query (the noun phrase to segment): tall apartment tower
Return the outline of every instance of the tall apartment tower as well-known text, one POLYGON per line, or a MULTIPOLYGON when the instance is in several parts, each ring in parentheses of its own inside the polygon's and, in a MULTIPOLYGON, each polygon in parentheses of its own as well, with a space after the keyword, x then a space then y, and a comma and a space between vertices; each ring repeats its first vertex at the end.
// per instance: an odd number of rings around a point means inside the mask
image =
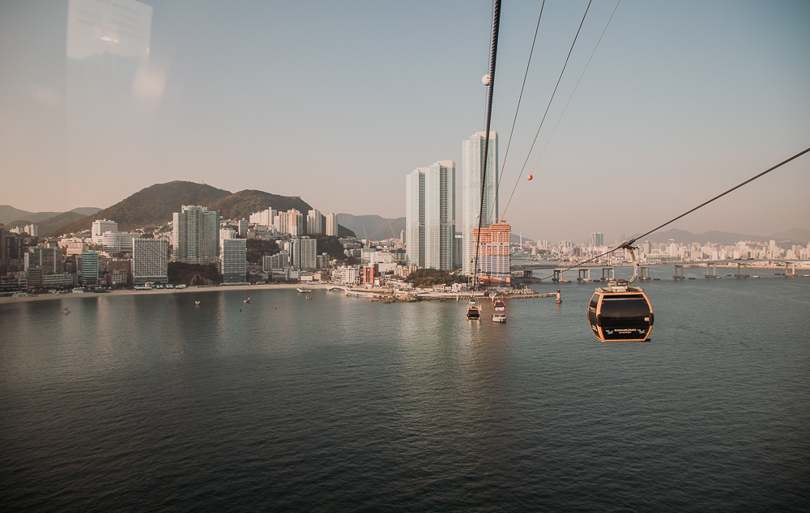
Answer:
POLYGON ((223 239, 220 241, 221 249, 221 256, 220 269, 223 281, 226 283, 240 283, 246 281, 246 239, 223 239))
POLYGON ((325 231, 327 236, 331 236, 338 237, 338 215, 334 213, 330 213, 326 215, 326 224, 325 231))
POLYGON ((308 211, 307 220, 306 219, 307 227, 306 234, 313 235, 320 235, 324 234, 324 230, 325 218, 318 209, 313 209, 308 211))
POLYGON ((133 279, 136 284, 150 282, 166 283, 168 280, 167 272, 168 262, 168 241, 164 239, 145 239, 137 238, 132 241, 133 248, 132 251, 132 265, 133 279))
POLYGON ((216 263, 219 252, 219 235, 220 213, 216 211, 208 211, 205 207, 184 205, 179 213, 173 213, 173 232, 172 236, 173 260, 185 263, 198 264, 205 264, 216 263))
POLYGON ((315 270, 317 267, 316 263, 317 249, 317 240, 306 237, 296 238, 291 240, 291 266, 298 270, 315 270))
POLYGON ((591 241, 590 239, 591 246, 596 247, 603 246, 604 244, 604 234, 602 233, 596 232, 592 232, 591 235, 591 241))
POLYGON ((483 165, 486 137, 485 132, 478 132, 462 142, 462 175, 461 179, 462 197, 461 213, 462 251, 462 273, 472 275, 476 241, 472 232, 479 227, 479 211, 482 216, 481 227, 487 227, 497 222, 498 206, 497 176, 499 171, 498 158, 498 132, 490 132, 488 152, 486 177, 483 176, 483 165), (484 198, 483 209, 481 209, 481 194, 482 180, 484 188, 484 198))
POLYGON ((455 161, 439 161, 428 167, 416 169, 406 177, 406 249, 409 263, 423 267, 452 271, 454 267, 455 207, 455 161))

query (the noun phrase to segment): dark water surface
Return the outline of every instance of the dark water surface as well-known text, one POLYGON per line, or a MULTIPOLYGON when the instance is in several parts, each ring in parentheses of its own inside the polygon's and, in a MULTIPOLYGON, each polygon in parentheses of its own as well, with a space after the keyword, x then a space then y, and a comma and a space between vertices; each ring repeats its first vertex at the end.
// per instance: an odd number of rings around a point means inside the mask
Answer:
MULTIPOLYGON (((671 281, 672 269, 658 270, 661 280, 643 283, 655 310, 656 324, 647 343, 599 343, 591 334, 584 316, 594 285, 564 284, 562 306, 548 299, 510 300, 507 325, 491 323, 488 302, 481 322, 466 322, 463 305, 453 301, 386 305, 315 290, 311 302, 292 290, 250 290, 251 304, 244 304, 245 291, 224 291, 149 296, 68 298, 42 302, 0 305, 0 503, 4 511, 249 511, 808 511, 810 489, 810 279, 763 278, 671 281), (73 314, 59 314, 68 305, 73 314)), ((536 289, 548 293, 557 287, 541 283, 536 289)))

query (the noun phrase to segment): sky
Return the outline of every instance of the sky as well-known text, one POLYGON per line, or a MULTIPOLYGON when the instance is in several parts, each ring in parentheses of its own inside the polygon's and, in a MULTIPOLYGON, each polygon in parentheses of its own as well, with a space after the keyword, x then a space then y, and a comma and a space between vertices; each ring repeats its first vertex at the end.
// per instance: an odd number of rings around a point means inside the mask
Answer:
MULTIPOLYGON (((489 68, 492 2, 480 0, 412 1, 172 1, 92 0, 2 0, 0 14, 0 203, 31 211, 60 211, 89 206, 105 208, 152 184, 186 179, 231 191, 253 189, 302 198, 320 211, 395 218, 405 216, 405 175, 440 160, 455 160, 460 189, 462 141, 485 127, 486 89, 481 80, 489 68)), ((606 242, 645 232, 810 146, 810 1, 704 1, 593 0, 553 100, 548 104, 589 1, 585 0, 546 0, 519 110, 517 104, 542 1, 505 1, 502 7, 491 129, 500 133, 501 215, 528 238, 585 241, 593 231, 604 233, 606 242)), ((810 230, 810 153, 669 226, 698 233, 714 230, 766 235, 796 227, 810 230)))

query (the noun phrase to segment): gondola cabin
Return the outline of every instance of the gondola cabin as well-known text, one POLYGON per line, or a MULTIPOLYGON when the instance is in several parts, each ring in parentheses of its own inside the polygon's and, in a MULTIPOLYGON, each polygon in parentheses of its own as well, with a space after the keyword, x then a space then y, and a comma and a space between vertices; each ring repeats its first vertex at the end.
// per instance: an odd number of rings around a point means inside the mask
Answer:
POLYGON ((472 321, 476 321, 480 319, 480 309, 476 300, 474 297, 471 297, 469 301, 466 315, 467 319, 472 321))
POLYGON ((589 324, 596 338, 602 342, 611 341, 644 341, 648 338, 654 323, 654 316, 649 300, 640 287, 620 286, 597 288, 589 303, 588 314, 589 324))

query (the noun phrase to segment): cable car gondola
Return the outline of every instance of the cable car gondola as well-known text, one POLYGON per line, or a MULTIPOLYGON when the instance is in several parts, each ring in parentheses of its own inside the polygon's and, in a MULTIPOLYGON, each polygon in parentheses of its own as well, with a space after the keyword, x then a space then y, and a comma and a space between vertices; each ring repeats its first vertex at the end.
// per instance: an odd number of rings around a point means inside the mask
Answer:
POLYGON ((475 298, 476 297, 471 297, 469 301, 466 316, 468 320, 475 321, 480 320, 480 309, 475 298))
POLYGON ((588 322, 596 338, 602 342, 611 341, 645 341, 649 337, 654 321, 654 315, 649 301, 642 288, 628 286, 638 277, 638 264, 635 259, 632 246, 625 246, 631 255, 634 266, 634 274, 630 281, 621 280, 611 281, 607 287, 597 288, 590 301, 588 309, 588 322))

